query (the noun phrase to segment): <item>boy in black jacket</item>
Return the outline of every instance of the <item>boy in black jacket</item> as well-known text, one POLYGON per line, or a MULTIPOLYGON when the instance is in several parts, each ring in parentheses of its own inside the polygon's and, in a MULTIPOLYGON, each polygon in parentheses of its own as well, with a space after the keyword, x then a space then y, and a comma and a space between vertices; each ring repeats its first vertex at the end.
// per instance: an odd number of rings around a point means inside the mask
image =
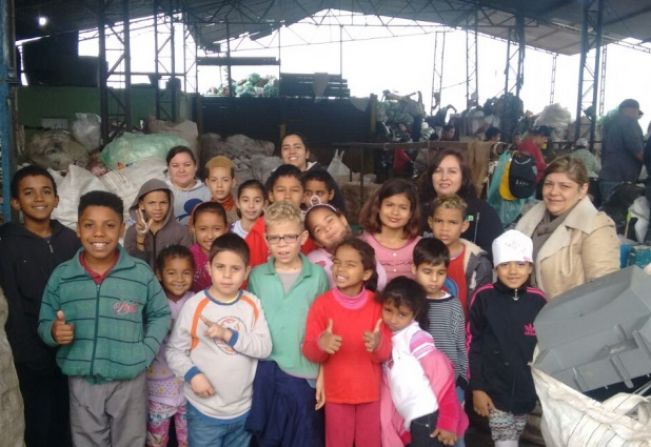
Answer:
POLYGON ((473 392, 473 407, 477 413, 488 418, 492 436, 496 447, 517 447, 519 438, 525 426, 528 413, 534 408, 537 398, 529 365, 537 341, 533 321, 546 302, 543 292, 535 288, 527 287, 532 269, 533 244, 530 238, 515 230, 509 230, 495 240, 492 247, 495 269, 498 280, 477 290, 471 302, 469 320, 471 337, 469 354, 470 372, 470 386, 473 392))
POLYGON ((43 343, 37 333, 38 318, 44 289, 50 275, 56 266, 72 257, 81 245, 74 232, 50 217, 59 200, 54 180, 47 170, 36 166, 28 166, 16 172, 11 183, 11 205, 13 209, 22 213, 24 224, 9 222, 0 227, 0 284, 4 290, 8 302, 9 314, 6 329, 9 341, 12 349, 25 409, 25 441, 27 446, 66 446, 71 444, 70 433, 67 377, 63 376, 55 362, 55 350, 43 343))

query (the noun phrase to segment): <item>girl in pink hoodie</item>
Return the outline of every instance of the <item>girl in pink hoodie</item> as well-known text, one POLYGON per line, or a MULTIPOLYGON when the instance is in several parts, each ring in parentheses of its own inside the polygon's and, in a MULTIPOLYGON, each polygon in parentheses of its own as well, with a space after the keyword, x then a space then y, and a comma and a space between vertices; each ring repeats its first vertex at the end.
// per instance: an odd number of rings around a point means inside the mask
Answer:
POLYGON ((387 447, 402 446, 408 443, 412 446, 452 446, 463 436, 468 424, 468 419, 456 396, 453 368, 446 355, 436 349, 431 335, 419 326, 420 320, 426 316, 426 301, 425 292, 417 282, 402 276, 392 280, 378 297, 382 305, 383 322, 392 330, 392 358, 383 365, 383 379, 381 401, 382 446, 387 447))

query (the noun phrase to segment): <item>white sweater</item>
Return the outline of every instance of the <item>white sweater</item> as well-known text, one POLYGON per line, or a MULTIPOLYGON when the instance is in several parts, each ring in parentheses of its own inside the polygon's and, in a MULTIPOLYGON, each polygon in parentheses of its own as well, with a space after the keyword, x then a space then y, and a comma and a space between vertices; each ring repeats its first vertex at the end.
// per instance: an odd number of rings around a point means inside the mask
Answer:
POLYGON ((231 419, 245 414, 251 408, 252 386, 258 360, 270 356, 272 347, 271 336, 258 298, 246 291, 242 291, 237 301, 229 304, 218 303, 203 291, 196 294, 185 303, 177 320, 166 349, 166 358, 169 366, 176 375, 185 379, 184 392, 187 399, 194 407, 207 416, 219 419, 231 419), (212 322, 218 323, 236 332, 230 344, 211 339, 205 333, 208 326, 199 318, 200 314, 212 322), (198 397, 192 390, 189 380, 198 371, 207 377, 215 390, 215 394, 207 398, 198 397))

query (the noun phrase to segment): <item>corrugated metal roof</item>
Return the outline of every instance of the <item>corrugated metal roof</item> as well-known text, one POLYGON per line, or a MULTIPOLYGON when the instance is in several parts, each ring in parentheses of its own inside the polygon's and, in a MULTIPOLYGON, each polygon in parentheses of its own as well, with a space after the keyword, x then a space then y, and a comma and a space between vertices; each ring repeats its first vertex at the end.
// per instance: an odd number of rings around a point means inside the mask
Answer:
MULTIPOLYGON (((199 40, 202 46, 225 40, 228 34, 232 37, 243 35, 267 34, 281 23, 289 25, 328 8, 365 14, 439 23, 453 27, 463 27, 478 8, 478 24, 480 32, 498 38, 508 38, 508 27, 515 24, 514 13, 519 10, 527 18, 525 36, 527 44, 534 47, 563 54, 575 54, 580 51, 581 1, 577 0, 338 0, 183 0, 172 2, 185 11, 188 23, 197 23, 199 40)), ((48 32, 64 32, 96 27, 97 19, 92 7, 97 3, 80 0, 17 0, 16 5, 16 29, 18 39, 43 34, 36 24, 38 14, 49 18, 48 32)), ((604 0, 604 39, 608 42, 632 38, 644 42, 651 42, 651 0, 604 0)), ((131 19, 151 16, 153 12, 153 0, 130 0, 129 5, 131 19)), ((115 21, 121 20, 120 1, 114 0, 108 8, 109 18, 115 21)))

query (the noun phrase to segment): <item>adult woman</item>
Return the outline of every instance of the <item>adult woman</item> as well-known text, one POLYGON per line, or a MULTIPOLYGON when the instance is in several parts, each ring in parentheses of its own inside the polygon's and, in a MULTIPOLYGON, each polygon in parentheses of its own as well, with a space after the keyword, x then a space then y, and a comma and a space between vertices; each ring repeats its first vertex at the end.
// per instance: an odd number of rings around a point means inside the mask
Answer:
MULTIPOLYGON (((290 164, 296 166, 303 172, 313 169, 319 169, 326 170, 317 162, 309 162, 310 152, 307 147, 305 138, 301 135, 296 133, 290 133, 283 138, 281 144, 281 157, 284 164, 290 164)), ((333 206, 345 214, 345 203, 338 185, 334 181, 335 187, 334 192, 334 196, 331 202, 333 206)))
POLYGON ((586 168, 580 161, 569 156, 556 158, 544 171, 542 189, 543 202, 537 204, 521 218, 516 228, 532 238, 534 245, 534 269, 532 280, 536 286, 544 291, 549 299, 591 280, 615 271, 619 270, 619 241, 617 237, 614 222, 604 213, 595 208, 587 195, 589 180, 586 168))
POLYGON ((176 220, 183 224, 187 224, 193 208, 198 204, 211 199, 211 195, 210 191, 205 184, 196 178, 197 168, 196 158, 190 148, 183 146, 176 146, 169 150, 166 159, 168 170, 168 178, 167 183, 170 187, 174 196, 174 213, 176 220))
POLYGON ((501 234, 503 229, 502 224, 495 210, 483 200, 476 197, 476 192, 471 180, 470 168, 462 154, 455 149, 444 149, 437 153, 430 168, 420 177, 420 195, 423 212, 422 228, 427 229, 427 218, 431 216, 431 204, 434 198, 440 195, 446 195, 457 194, 465 200, 468 206, 467 212, 468 228, 462 235, 464 239, 474 242, 490 255, 493 240, 501 234))

